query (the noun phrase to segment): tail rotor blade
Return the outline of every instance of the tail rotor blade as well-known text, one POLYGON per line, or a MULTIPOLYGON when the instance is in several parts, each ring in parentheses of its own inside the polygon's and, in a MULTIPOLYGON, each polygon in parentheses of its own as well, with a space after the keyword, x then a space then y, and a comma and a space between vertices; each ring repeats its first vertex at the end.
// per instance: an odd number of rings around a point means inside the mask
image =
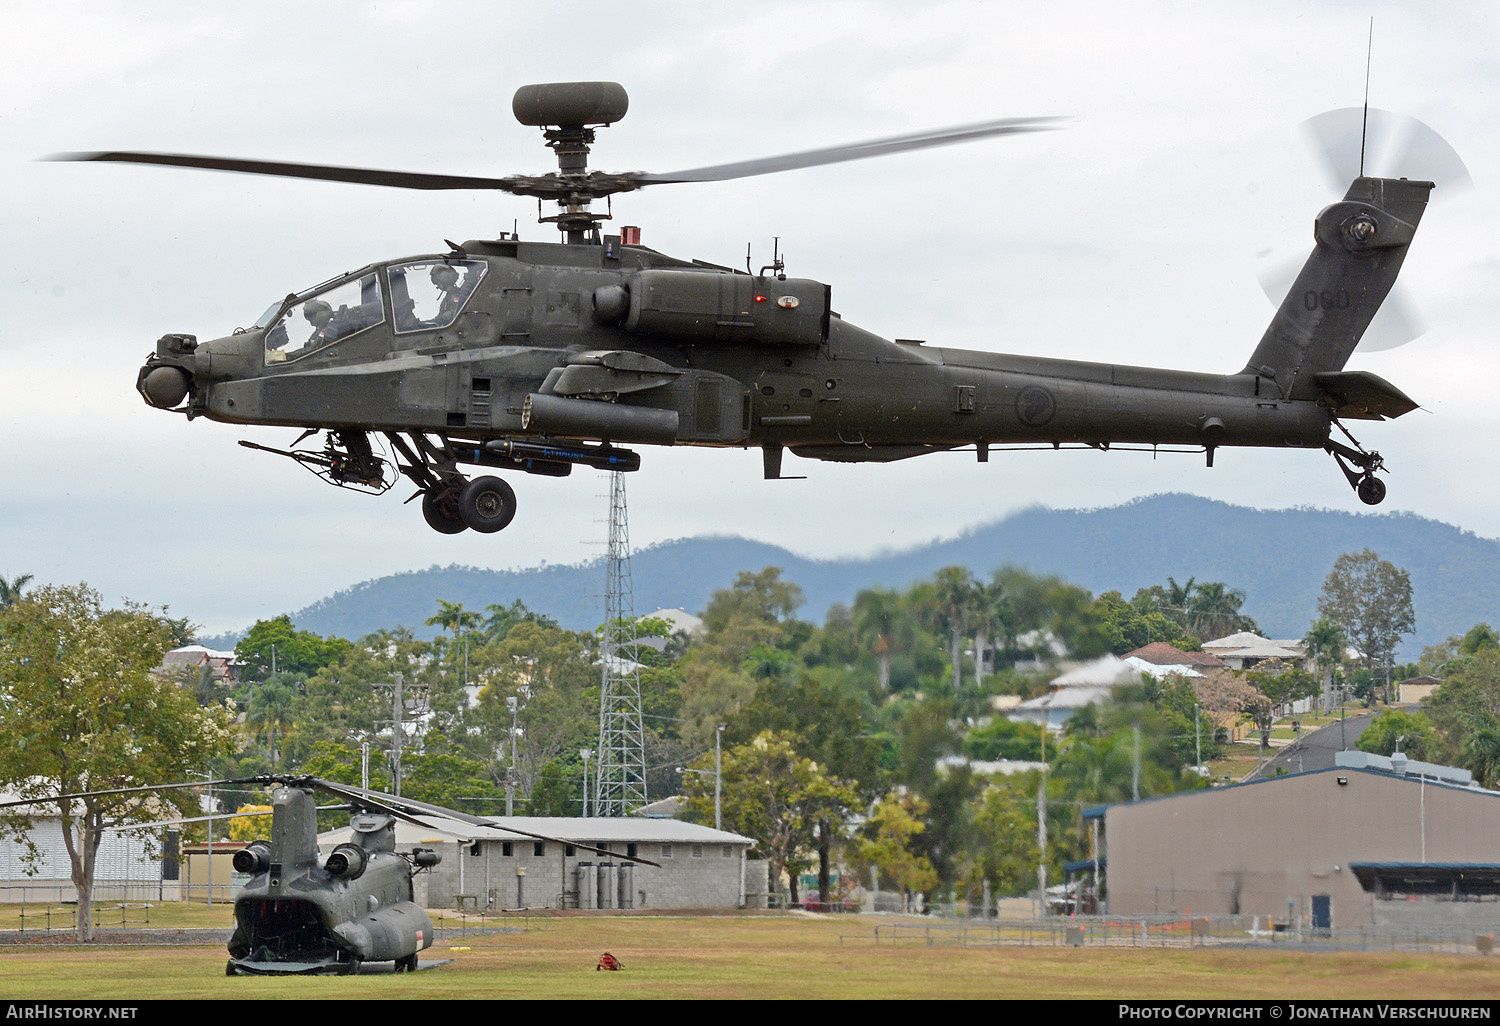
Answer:
POLYGON ((1439 196, 1473 185, 1471 176, 1455 149, 1431 127, 1413 117, 1373 108, 1366 112, 1358 106, 1326 111, 1302 123, 1312 148, 1319 157, 1332 186, 1342 192, 1361 171, 1362 155, 1364 176, 1434 181, 1439 187, 1439 196))

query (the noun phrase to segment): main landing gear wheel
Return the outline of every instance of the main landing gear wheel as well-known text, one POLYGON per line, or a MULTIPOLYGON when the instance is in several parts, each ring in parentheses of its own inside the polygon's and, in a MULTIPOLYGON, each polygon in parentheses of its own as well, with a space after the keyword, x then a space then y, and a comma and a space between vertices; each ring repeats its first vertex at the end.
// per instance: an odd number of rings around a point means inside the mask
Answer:
POLYGON ((516 513, 517 501, 514 492, 504 480, 490 475, 474 479, 462 488, 458 498, 458 510, 464 524, 477 532, 490 533, 499 531, 509 525, 516 513))
POLYGON ((438 532, 446 534, 456 534, 466 530, 469 526, 460 514, 458 497, 451 492, 435 492, 430 490, 423 493, 422 502, 422 513, 428 525, 438 532))
POLYGON ((1386 486, 1381 480, 1372 475, 1368 475, 1360 479, 1356 487, 1356 492, 1360 500, 1367 505, 1379 505, 1386 496, 1386 486))
POLYGON ((418 957, 415 953, 406 957, 395 960, 395 970, 397 973, 404 972, 411 973, 417 971, 418 967, 418 957))

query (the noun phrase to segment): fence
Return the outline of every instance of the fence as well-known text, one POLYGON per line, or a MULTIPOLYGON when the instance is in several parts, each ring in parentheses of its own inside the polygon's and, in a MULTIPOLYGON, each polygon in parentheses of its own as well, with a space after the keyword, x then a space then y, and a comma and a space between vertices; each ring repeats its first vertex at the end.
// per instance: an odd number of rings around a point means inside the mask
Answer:
POLYGON ((873 939, 875 943, 974 946, 1153 948, 1237 947, 1246 948, 1294 948, 1300 951, 1384 951, 1491 954, 1495 943, 1494 935, 1441 929, 1392 929, 1312 930, 1305 922, 1278 929, 1266 916, 1138 917, 1079 916, 1025 920, 947 919, 927 917, 882 917, 866 931, 842 934, 840 939, 873 939))
MULTIPOLYGON (((59 904, 77 901, 77 889, 70 881, 41 881, 33 883, 12 883, 0 885, 0 904, 47 903, 59 904)), ((114 902, 159 902, 164 900, 162 881, 158 880, 130 881, 103 880, 95 882, 91 897, 95 903, 114 902)))
MULTIPOLYGON (((53 902, 22 902, 14 912, 20 934, 49 933, 77 933, 77 905, 59 905, 53 902)), ((105 902, 96 901, 90 909, 94 930, 149 928, 152 909, 151 903, 105 902)))
POLYGON ((445 940, 465 936, 476 936, 494 933, 545 931, 554 915, 543 909, 510 910, 494 909, 477 911, 455 910, 433 911, 434 932, 445 940))

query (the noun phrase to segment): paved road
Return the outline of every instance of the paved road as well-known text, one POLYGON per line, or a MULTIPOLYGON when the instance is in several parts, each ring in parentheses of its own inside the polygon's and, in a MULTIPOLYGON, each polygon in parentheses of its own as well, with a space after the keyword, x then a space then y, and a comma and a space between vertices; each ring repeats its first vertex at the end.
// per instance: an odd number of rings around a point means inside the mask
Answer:
POLYGON ((1260 768, 1259 777, 1255 770, 1246 775, 1245 780, 1275 776, 1279 767, 1289 774, 1333 768, 1336 753, 1346 748, 1353 749, 1362 733, 1369 725, 1378 711, 1370 711, 1355 715, 1347 715, 1343 723, 1335 722, 1317 730, 1305 732, 1295 743, 1274 750, 1276 754, 1260 768))

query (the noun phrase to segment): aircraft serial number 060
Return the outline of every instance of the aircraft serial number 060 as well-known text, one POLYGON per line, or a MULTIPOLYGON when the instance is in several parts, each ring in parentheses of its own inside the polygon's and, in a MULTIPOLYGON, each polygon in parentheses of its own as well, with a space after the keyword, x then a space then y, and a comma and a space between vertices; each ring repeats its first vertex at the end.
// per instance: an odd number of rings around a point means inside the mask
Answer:
POLYGON ((1346 290, 1309 290, 1304 293, 1303 302, 1305 309, 1311 311, 1321 309, 1325 310, 1348 309, 1351 305, 1350 293, 1346 290))

